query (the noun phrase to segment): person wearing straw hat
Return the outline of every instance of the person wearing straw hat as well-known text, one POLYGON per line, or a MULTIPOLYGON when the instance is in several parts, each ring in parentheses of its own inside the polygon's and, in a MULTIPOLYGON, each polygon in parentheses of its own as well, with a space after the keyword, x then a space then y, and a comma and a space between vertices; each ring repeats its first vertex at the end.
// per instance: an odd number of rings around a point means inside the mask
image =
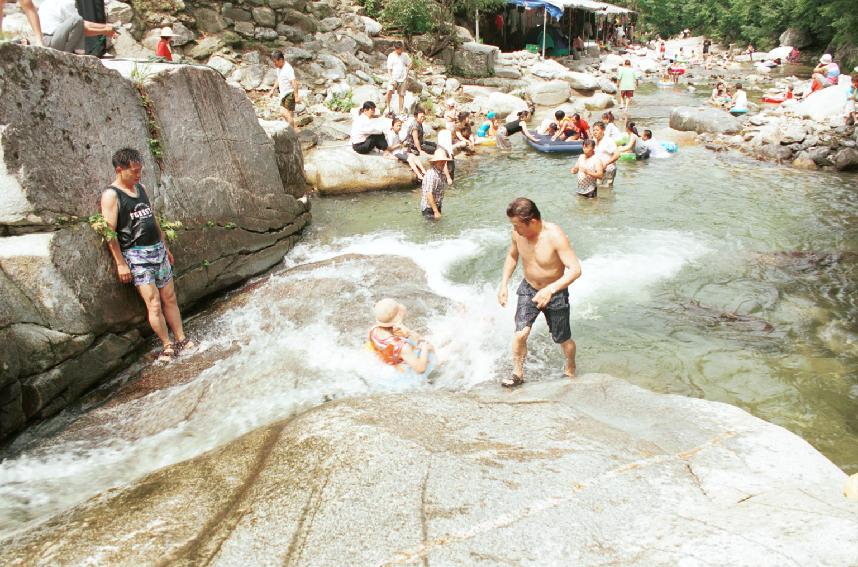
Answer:
POLYGON ((160 32, 160 39, 157 45, 156 52, 156 56, 160 57, 172 62, 172 52, 170 46, 170 42, 175 35, 170 26, 164 26, 160 32))
POLYGON ((374 306, 375 324, 369 331, 369 346, 386 364, 396 367, 401 370, 409 370, 423 378, 431 372, 434 358, 434 347, 427 341, 415 332, 410 330, 402 324, 406 309, 403 305, 390 298, 383 298, 374 306))
POLYGON ((421 193, 420 208, 421 212, 425 218, 437 220, 441 218, 442 203, 445 191, 448 185, 446 176, 444 175, 445 166, 450 160, 446 151, 442 148, 438 148, 429 160, 431 167, 427 171, 423 178, 421 186, 421 193))
POLYGON ((833 60, 832 55, 827 53, 821 56, 819 63, 814 69, 812 75, 812 82, 811 93, 824 88, 837 84, 840 73, 840 68, 833 60))

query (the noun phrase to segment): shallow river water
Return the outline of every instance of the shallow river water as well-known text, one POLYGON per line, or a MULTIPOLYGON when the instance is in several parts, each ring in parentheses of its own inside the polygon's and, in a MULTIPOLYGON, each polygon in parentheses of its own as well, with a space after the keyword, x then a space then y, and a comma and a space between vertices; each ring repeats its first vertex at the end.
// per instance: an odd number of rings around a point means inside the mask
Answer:
MULTIPOLYGON (((566 230, 583 265, 583 275, 571 288, 573 335, 578 344, 578 372, 605 372, 650 389, 730 403, 799 434, 848 473, 858 472, 858 221, 855 176, 794 170, 685 144, 673 158, 621 164, 615 187, 591 201, 575 197, 569 168, 574 158, 537 154, 518 139, 511 155, 487 155, 460 165, 455 186, 447 193, 441 222, 425 222, 417 212, 417 193, 402 191, 314 199, 314 221, 303 242, 285 258, 288 268, 349 253, 409 258, 427 273, 426 292, 446 298, 453 307, 420 319, 434 340, 453 344, 454 357, 431 386, 411 383, 386 375, 360 346, 371 314, 337 317, 353 296, 372 300, 401 289, 393 282, 364 287, 366 274, 351 264, 328 275, 344 287, 341 295, 313 285, 284 299, 276 287, 297 277, 283 270, 251 291, 251 299, 226 312, 201 318, 195 327, 204 351, 228 348, 210 365, 174 384, 122 403, 103 404, 99 397, 24 435, 0 454, 0 475, 0 535, 163 466, 198 455, 257 427, 338 397, 407 388, 466 389, 491 382, 508 371, 513 310, 500 308, 494 298, 510 234, 504 206, 518 195, 535 199, 545 218, 566 230)), ((689 93, 643 87, 632 114, 640 126, 663 131, 671 106, 696 102, 689 93)), ((540 321, 530 341, 529 380, 560 380, 563 360, 540 321)))

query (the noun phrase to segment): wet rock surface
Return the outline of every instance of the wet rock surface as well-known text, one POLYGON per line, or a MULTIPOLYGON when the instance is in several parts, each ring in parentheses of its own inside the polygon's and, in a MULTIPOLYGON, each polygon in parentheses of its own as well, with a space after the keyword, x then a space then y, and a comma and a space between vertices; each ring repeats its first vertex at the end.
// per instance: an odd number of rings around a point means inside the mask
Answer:
POLYGON ((141 344, 145 310, 133 288, 117 284, 115 268, 101 239, 86 223, 87 216, 97 213, 99 194, 115 178, 110 161, 113 152, 128 145, 141 151, 144 162, 143 183, 161 218, 184 223, 172 248, 180 303, 185 306, 276 265, 309 221, 309 209, 295 198, 303 186, 301 151, 293 137, 279 135, 277 144, 264 132, 243 92, 227 85, 217 71, 202 67, 151 64, 132 84, 133 62, 111 62, 121 74, 94 59, 5 43, 0 46, 0 159, 3 163, 0 179, 0 266, 4 295, 12 299, 0 334, 7 341, 8 361, 34 360, 37 364, 4 363, 0 370, 0 385, 9 395, 0 406, 0 439, 30 420, 55 414, 78 395, 127 363, 141 344), (155 140, 159 154, 149 152, 155 140))
POLYGON ((847 476, 798 437, 731 406, 681 397, 653 394, 609 376, 590 374, 575 380, 525 385, 512 393, 491 388, 464 394, 433 392, 375 396, 326 404, 292 419, 264 427, 197 458, 155 472, 133 484, 99 496, 0 544, 0 562, 11 565, 77 565, 94 558, 115 565, 281 563, 308 565, 519 564, 539 559, 540 564, 679 564, 699 556, 717 554, 719 563, 766 565, 800 564, 846 565, 854 559, 854 549, 846 544, 858 528, 854 503, 841 494, 847 476))

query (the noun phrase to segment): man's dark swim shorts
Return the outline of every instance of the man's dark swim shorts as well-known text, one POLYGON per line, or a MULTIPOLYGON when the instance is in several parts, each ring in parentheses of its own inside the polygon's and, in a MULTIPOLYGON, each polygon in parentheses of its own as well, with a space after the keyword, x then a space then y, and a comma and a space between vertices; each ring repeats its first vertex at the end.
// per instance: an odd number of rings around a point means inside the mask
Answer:
POLYGON ((569 297, 568 289, 562 290, 552 295, 550 301, 542 311, 536 305, 532 300, 538 291, 525 280, 522 281, 517 291, 518 300, 515 318, 516 332, 520 331, 527 327, 531 327, 541 312, 544 313, 552 339, 556 343, 563 343, 571 338, 569 297))

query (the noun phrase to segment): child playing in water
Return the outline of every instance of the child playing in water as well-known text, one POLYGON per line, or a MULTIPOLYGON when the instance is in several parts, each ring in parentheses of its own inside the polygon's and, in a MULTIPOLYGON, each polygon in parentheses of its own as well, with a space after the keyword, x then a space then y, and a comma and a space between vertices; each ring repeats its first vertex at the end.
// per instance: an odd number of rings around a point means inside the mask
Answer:
POLYGON ((401 370, 409 370, 420 377, 427 377, 432 369, 434 358, 434 346, 415 332, 410 330, 402 324, 406 311, 405 307, 391 298, 384 298, 374 306, 375 324, 369 331, 369 343, 371 348, 381 359, 384 363, 396 367, 401 370))
POLYGON ((579 157, 574 167, 570 169, 570 173, 577 176, 577 186, 576 193, 582 197, 593 198, 597 196, 597 182, 604 177, 604 167, 602 162, 599 158, 595 156, 595 142, 592 140, 584 140, 582 144, 583 153, 579 157))

